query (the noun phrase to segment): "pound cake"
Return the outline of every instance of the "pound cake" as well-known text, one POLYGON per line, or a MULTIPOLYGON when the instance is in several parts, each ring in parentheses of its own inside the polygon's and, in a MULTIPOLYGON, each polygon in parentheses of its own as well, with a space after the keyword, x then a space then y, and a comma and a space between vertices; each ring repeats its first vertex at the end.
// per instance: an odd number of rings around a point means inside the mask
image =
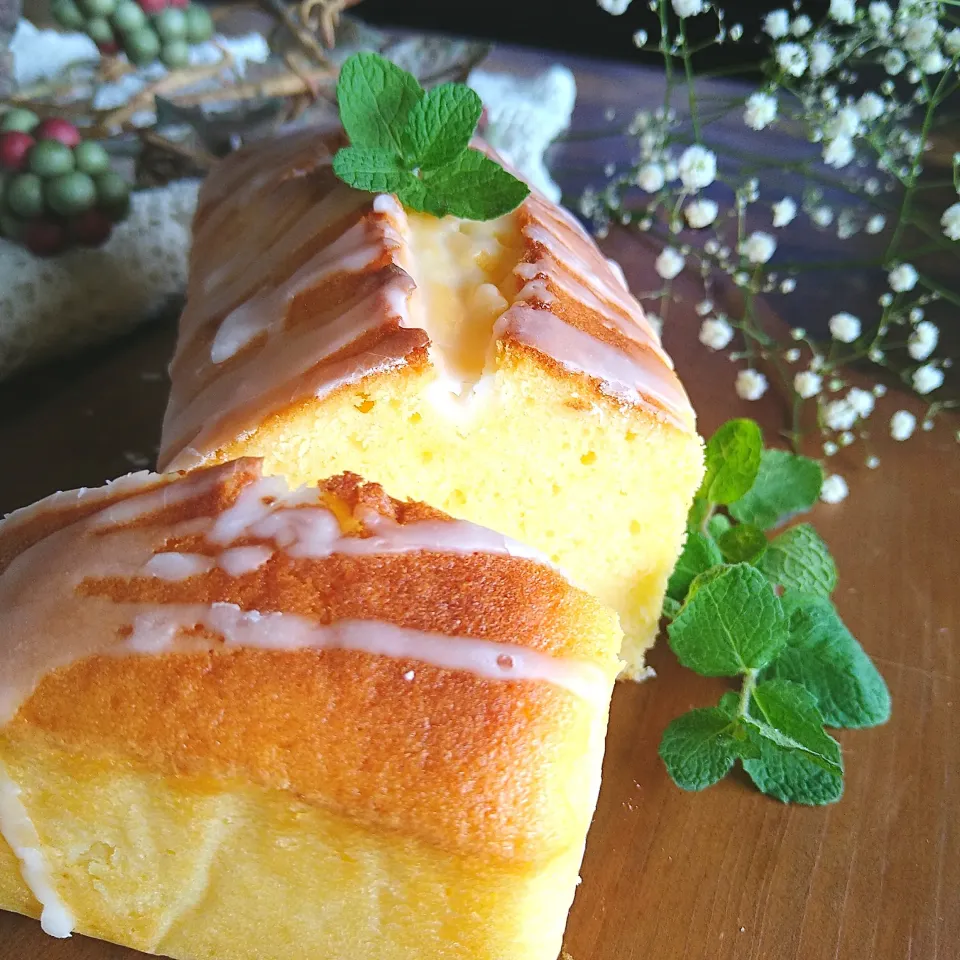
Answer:
POLYGON ((383 484, 393 495, 423 499, 455 516, 491 527, 539 549, 577 584, 618 610, 626 636, 623 654, 630 674, 642 672, 643 652, 655 636, 665 585, 681 547, 689 504, 702 476, 702 453, 691 407, 668 357, 615 264, 607 261, 573 216, 534 191, 513 213, 487 223, 407 212, 393 196, 357 192, 336 179, 330 165, 343 134, 306 131, 247 147, 223 161, 202 187, 196 219, 188 295, 171 372, 172 392, 164 424, 160 464, 163 469, 187 469, 249 455, 263 458, 265 473, 283 475, 295 486, 348 470, 383 484))
POLYGON ((394 500, 349 473, 291 493, 281 478, 263 476, 258 460, 245 459, 180 475, 132 474, 103 488, 56 495, 8 517, 0 531, 0 907, 38 917, 54 937, 77 931, 152 953, 199 960, 556 960, 598 790, 607 713, 621 639, 616 617, 527 547, 422 504, 394 500))

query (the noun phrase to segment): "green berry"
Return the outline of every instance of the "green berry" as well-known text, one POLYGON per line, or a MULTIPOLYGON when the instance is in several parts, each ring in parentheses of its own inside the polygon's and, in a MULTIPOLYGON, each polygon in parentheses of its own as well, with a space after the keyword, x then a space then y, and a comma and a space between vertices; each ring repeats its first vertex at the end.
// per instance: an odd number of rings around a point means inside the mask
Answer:
POLYGON ((5 211, 0 211, 0 235, 12 240, 16 240, 20 238, 24 225, 22 221, 12 214, 5 211))
POLYGON ((56 140, 41 140, 32 147, 28 155, 28 167, 31 172, 42 177, 53 177, 72 172, 76 166, 73 151, 64 144, 56 140))
POLYGON ((114 27, 123 33, 130 33, 141 29, 147 25, 147 17, 142 8, 133 0, 119 0, 110 20, 114 27))
POLYGON ((80 8, 88 18, 106 18, 112 14, 116 6, 117 0, 78 0, 80 8))
POLYGON ((31 111, 23 108, 13 108, 2 115, 0 119, 0 132, 16 131, 30 133, 39 122, 39 117, 31 111))
POLYGON ((44 210, 43 183, 40 177, 33 173, 20 173, 11 178, 5 189, 5 203, 11 212, 23 218, 31 218, 39 216, 44 210))
POLYGON ((181 40, 166 42, 161 49, 160 57, 165 66, 169 68, 174 69, 187 65, 189 61, 189 46, 185 41, 181 40))
POLYGON ((214 31, 213 22, 209 13, 204 7, 192 5, 187 7, 184 13, 186 21, 186 38, 189 43, 196 44, 210 39, 214 31))
POLYGON ((74 149, 74 155, 77 169, 83 173, 93 176, 106 172, 110 169, 110 161, 108 152, 98 143, 90 141, 80 142, 74 149))
POLYGON ((87 21, 85 25, 85 31, 97 45, 106 45, 115 42, 115 37, 113 29, 105 18, 94 18, 87 21))
POLYGON ((125 34, 123 38, 123 48, 129 58, 135 65, 142 66, 153 62, 158 57, 161 44, 158 36, 152 28, 148 27, 142 28, 125 34))
POLYGON ((170 7, 161 12, 153 18, 154 27, 162 40, 166 43, 182 39, 186 36, 187 26, 186 16, 182 10, 170 7))
POLYGON ((98 197, 93 179, 85 173, 76 171, 48 180, 44 186, 44 198, 49 208, 54 212, 63 216, 69 216, 82 213, 91 208, 98 197))
POLYGON ((112 219, 117 220, 124 218, 129 207, 129 186, 120 175, 112 170, 94 177, 96 191, 97 205, 110 215, 112 219))
POLYGON ((73 30, 83 30, 85 23, 85 17, 74 0, 53 0, 51 7, 51 13, 57 23, 65 28, 73 30))

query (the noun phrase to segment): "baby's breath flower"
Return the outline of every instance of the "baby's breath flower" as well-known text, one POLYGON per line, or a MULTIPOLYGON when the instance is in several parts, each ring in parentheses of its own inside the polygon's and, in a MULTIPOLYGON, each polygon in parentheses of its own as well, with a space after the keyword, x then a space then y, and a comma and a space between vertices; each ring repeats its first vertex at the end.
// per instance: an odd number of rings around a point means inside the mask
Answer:
POLYGON ((830 0, 829 13, 830 18, 841 24, 850 24, 854 22, 855 16, 855 6, 853 0, 830 0))
POLYGON ((780 285, 780 292, 784 294, 788 294, 792 292, 796 289, 796 279, 789 277, 783 280, 780 285))
POLYGON ((758 400, 764 395, 768 388, 768 381, 764 374, 753 369, 747 369, 739 372, 736 379, 735 388, 737 393, 742 399, 750 401, 758 400))
POLYGON ((915 268, 910 264, 900 264, 888 273, 888 281, 891 289, 898 293, 907 292, 911 290, 915 287, 918 280, 918 274, 915 268))
POLYGON ((820 375, 812 371, 806 370, 797 373, 793 379, 793 383, 794 389, 799 396, 804 399, 808 399, 817 395, 822 390, 822 379, 820 375))
POLYGON ((796 327, 791 330, 790 334, 792 338, 797 341, 804 339, 806 335, 806 331, 804 328, 796 327))
POLYGON ((786 196, 772 206, 773 221, 773 227, 780 228, 787 226, 795 217, 797 213, 797 206, 795 202, 792 198, 786 196))
POLYGON ((859 227, 857 222, 855 213, 851 210, 843 210, 838 218, 837 229, 837 236, 841 239, 847 239, 855 235, 858 231, 859 227))
POLYGON ((704 317, 713 310, 714 303, 709 299, 705 299, 696 304, 695 311, 698 316, 704 317))
POLYGON ((647 43, 648 37, 647 31, 642 29, 636 31, 633 35, 632 39, 635 46, 641 48, 647 43))
POLYGON ((664 170, 661 164, 653 162, 649 162, 642 165, 639 169, 636 176, 636 184, 647 193, 655 193, 662 189, 665 183, 665 177, 664 170))
POLYGON ((951 240, 957 241, 960 240, 960 201, 953 204, 945 210, 941 218, 941 225, 943 229, 943 233, 951 240))
POLYGON ((881 117, 885 111, 886 105, 884 99, 874 92, 870 91, 863 94, 858 100, 856 104, 856 110, 860 118, 864 121, 868 123, 881 117))
POLYGON ((887 387, 883 384, 879 383, 875 384, 871 391, 875 397, 880 398, 884 397, 887 392, 887 387))
POLYGON ((844 431, 839 436, 839 441, 841 446, 846 447, 852 445, 855 440, 854 434, 850 431, 844 431))
POLYGON ((913 433, 916 426, 916 417, 908 411, 904 410, 899 410, 892 415, 890 422, 890 433, 893 439, 899 441, 906 441, 913 433))
POLYGON ((944 35, 944 49, 949 57, 957 57, 960 53, 960 28, 955 28, 944 35))
POLYGON ((934 421, 931 419, 926 419, 921 422, 921 427, 923 431, 927 432, 931 431, 934 427, 934 421))
POLYGON ((612 15, 617 16, 624 14, 632 1, 630 0, 597 0, 599 6, 606 12, 612 15))
POLYGON ((884 215, 880 214, 873 214, 867 221, 864 228, 867 233, 872 235, 880 233, 884 228, 886 224, 886 219, 884 215))
POLYGON ((883 0, 875 0, 869 4, 868 11, 868 15, 872 23, 877 26, 886 26, 892 21, 892 10, 889 4, 883 0))
POLYGON ((873 411, 875 406, 875 398, 871 392, 860 388, 854 387, 847 393, 846 400, 853 408, 860 418, 868 418, 873 411))
POLYGON ((906 49, 914 53, 926 51, 932 44, 937 31, 938 23, 936 17, 928 15, 907 20, 907 28, 903 37, 903 43, 906 49))
MULTIPOLYGON (((811 44, 810 49, 810 71, 813 77, 823 76, 831 67, 835 53, 834 48, 826 41, 818 40, 811 44)), ((802 69, 800 74, 794 74, 796 77, 802 74, 802 69)), ((785 65, 781 64, 785 69, 785 65)))
POLYGON ((934 48, 923 55, 919 65, 924 74, 928 75, 942 72, 948 67, 948 62, 941 52, 938 48, 934 48))
POLYGON ((939 337, 939 328, 930 321, 922 321, 917 324, 910 336, 908 342, 908 351, 911 357, 916 360, 926 360, 933 352, 937 345, 939 337))
POLYGON ((813 25, 810 17, 803 13, 795 18, 790 27, 791 34, 796 37, 801 37, 806 35, 811 30, 813 25))
POLYGON ((777 246, 776 240, 770 235, 761 231, 753 231, 740 246, 739 251, 749 262, 756 264, 767 263, 773 255, 777 246))
POLYGON ((788 363, 796 363, 800 359, 801 351, 797 348, 790 348, 784 354, 785 358, 788 363))
POLYGON ((703 0, 672 0, 672 7, 677 16, 683 19, 689 17, 701 14, 706 9, 703 0))
POLYGON ((892 76, 896 76, 900 74, 906 65, 906 58, 902 51, 895 49, 889 49, 882 60, 885 71, 892 76))
POLYGON ((823 443, 822 448, 825 456, 829 457, 835 455, 838 451, 838 445, 833 441, 827 441, 823 443))
POLYGON ((866 458, 865 465, 868 469, 876 469, 880 464, 880 459, 875 455, 871 455, 866 458))
POLYGON ((853 343, 861 334, 861 321, 855 316, 846 312, 840 312, 830 317, 829 328, 833 339, 845 343, 853 343))
POLYGON ((858 417, 857 411, 847 399, 839 399, 827 403, 823 409, 823 420, 830 429, 837 431, 847 430, 853 427, 858 417))
POLYGON ((655 269, 659 276, 667 280, 671 280, 677 276, 682 270, 685 264, 685 259, 678 251, 671 247, 665 247, 655 261, 655 269))
POLYGON ((762 130, 776 119, 778 105, 777 98, 768 93, 758 91, 750 95, 745 103, 744 121, 747 126, 754 130, 762 130))
POLYGON ((916 369, 911 378, 913 386, 917 393, 924 395, 929 393, 937 389, 943 384, 944 376, 942 370, 929 364, 927 364, 916 369))
POLYGON ((815 207, 810 213, 810 217, 816 226, 824 228, 828 226, 833 222, 834 214, 832 208, 826 205, 815 207))
POLYGON ((734 330, 724 316, 704 320, 699 330, 699 341, 710 349, 718 351, 728 346, 734 335, 734 330))
POLYGON ((785 42, 778 45, 775 52, 777 63, 785 72, 794 77, 801 77, 806 70, 808 63, 807 53, 800 44, 793 42, 785 42))
POLYGON ((685 188, 692 192, 712 184, 716 176, 716 156, 711 150, 699 145, 694 145, 687 148, 680 157, 678 165, 678 174, 685 188))
POLYGON ((847 136, 837 136, 826 144, 823 151, 823 160, 829 166, 839 169, 845 167, 854 159, 855 151, 851 138, 847 136))
POLYGON ((698 198, 685 206, 684 214, 690 227, 697 229, 701 229, 710 225, 715 221, 718 214, 718 205, 715 201, 704 198, 698 198))
POLYGON ((773 39, 781 39, 788 34, 790 27, 789 15, 786 9, 779 9, 771 11, 767 14, 764 20, 763 30, 773 39))
POLYGON ((908 315, 911 323, 916 324, 924 319, 925 311, 920 307, 912 307, 908 315))
POLYGON ((831 505, 840 503, 847 498, 849 491, 848 486, 843 477, 838 474, 832 474, 824 479, 821 489, 820 496, 821 501, 831 505))

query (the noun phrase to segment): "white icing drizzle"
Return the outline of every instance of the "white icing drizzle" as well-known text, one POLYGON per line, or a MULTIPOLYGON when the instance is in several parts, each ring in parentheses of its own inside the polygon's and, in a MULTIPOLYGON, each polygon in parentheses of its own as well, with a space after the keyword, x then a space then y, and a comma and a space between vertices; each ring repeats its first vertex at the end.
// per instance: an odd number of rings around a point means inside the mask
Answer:
POLYGON ((10 777, 4 764, 0 760, 0 833, 21 864, 21 877, 42 908, 40 921, 44 933, 57 938, 67 938, 72 934, 75 924, 73 915, 56 890, 50 870, 45 858, 38 833, 21 799, 21 789, 10 777))
POLYGON ((252 546, 236 547, 223 551, 217 558, 217 565, 232 577, 239 577, 254 572, 270 560, 275 551, 264 545, 254 545, 252 546))
POLYGON ((209 572, 215 564, 214 558, 205 555, 171 552, 156 553, 144 566, 144 573, 155 578, 168 581, 180 581, 209 572))

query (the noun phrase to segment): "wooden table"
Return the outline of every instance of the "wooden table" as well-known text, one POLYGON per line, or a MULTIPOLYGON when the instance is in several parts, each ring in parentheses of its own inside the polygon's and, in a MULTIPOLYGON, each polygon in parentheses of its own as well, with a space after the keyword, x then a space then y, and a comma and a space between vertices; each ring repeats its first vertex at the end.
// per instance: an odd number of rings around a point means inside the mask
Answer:
MULTIPOLYGON (((841 734, 847 768, 845 797, 829 808, 788 807, 760 795, 738 775, 701 794, 684 794, 669 781, 655 750, 669 720, 691 707, 715 702, 724 682, 703 679, 679 668, 663 643, 652 654, 657 680, 619 686, 614 696, 604 781, 565 945, 573 960, 946 960, 960 956, 960 701, 960 599, 957 592, 957 557, 960 550, 960 449, 946 426, 899 445, 887 437, 879 420, 875 448, 883 463, 877 471, 862 467, 863 448, 855 447, 830 462, 847 477, 852 493, 843 505, 818 507, 812 517, 834 551, 842 576, 836 600, 845 619, 879 664, 893 693, 893 719, 882 729, 841 734)), ((173 342, 173 323, 158 323, 119 344, 0 386, 0 448, 7 452, 0 482, 0 512, 62 488, 97 484, 154 455, 167 388, 161 376, 173 342)), ((690 309, 676 311, 665 338, 700 415, 701 431, 707 434, 730 416, 754 416, 772 438, 783 425, 783 408, 772 396, 757 404, 738 400, 732 388, 734 369, 724 356, 711 355, 696 343, 697 320, 690 309)), ((132 952, 78 936, 63 942, 45 938, 36 922, 0 912, 0 960, 134 960, 132 952)), ((595 121, 600 103, 637 73, 580 62, 578 123, 595 121)), ((637 290, 654 286, 649 251, 625 234, 607 242, 637 290)), ((884 401, 885 417, 900 405, 919 411, 917 403, 884 401)))

